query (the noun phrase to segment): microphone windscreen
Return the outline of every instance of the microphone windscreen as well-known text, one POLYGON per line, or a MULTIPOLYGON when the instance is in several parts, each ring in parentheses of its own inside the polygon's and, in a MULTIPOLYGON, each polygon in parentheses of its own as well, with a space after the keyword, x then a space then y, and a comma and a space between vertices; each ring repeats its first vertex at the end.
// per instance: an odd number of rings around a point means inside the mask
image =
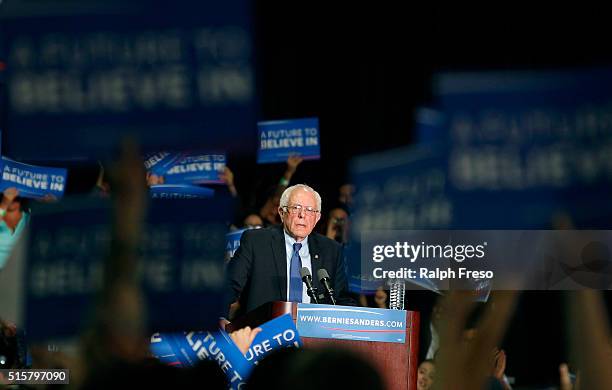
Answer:
POLYGON ((325 279, 329 279, 329 276, 327 271, 323 268, 320 268, 317 273, 319 280, 325 279))
POLYGON ((302 267, 300 271, 301 278, 303 279, 305 277, 311 277, 311 273, 309 269, 306 267, 302 267))

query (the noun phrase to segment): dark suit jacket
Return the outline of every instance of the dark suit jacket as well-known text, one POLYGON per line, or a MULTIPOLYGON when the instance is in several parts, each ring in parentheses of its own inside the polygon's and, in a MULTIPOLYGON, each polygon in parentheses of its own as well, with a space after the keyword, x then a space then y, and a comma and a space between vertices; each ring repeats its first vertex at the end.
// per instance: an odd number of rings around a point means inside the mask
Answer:
MULTIPOLYGON (((226 308, 232 303, 239 300, 243 314, 267 302, 287 300, 287 259, 285 241, 282 225, 261 229, 247 230, 242 235, 239 248, 229 263, 227 271, 228 281, 226 308)), ((325 268, 329 274, 336 299, 338 304, 352 304, 351 300, 347 295, 347 280, 344 265, 341 244, 317 233, 311 233, 308 237, 308 243, 312 266, 313 284, 321 295, 324 291, 316 275, 319 268, 325 268)))

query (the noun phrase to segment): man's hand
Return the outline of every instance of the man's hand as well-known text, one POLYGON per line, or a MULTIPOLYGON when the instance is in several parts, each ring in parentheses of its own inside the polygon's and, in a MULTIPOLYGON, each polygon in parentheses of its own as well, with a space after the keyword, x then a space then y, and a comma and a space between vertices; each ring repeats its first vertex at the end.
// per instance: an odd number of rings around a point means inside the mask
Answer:
POLYGON ((231 339, 241 352, 245 355, 257 334, 263 330, 261 328, 257 328, 253 329, 247 326, 247 327, 241 329, 230 334, 231 339))

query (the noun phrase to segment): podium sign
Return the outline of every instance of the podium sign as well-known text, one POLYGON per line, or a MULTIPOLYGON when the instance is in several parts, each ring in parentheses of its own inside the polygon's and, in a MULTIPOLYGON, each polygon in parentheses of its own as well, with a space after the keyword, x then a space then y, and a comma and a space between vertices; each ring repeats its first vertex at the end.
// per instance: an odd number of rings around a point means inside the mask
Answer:
POLYGON ((371 308, 366 308, 300 303, 297 308, 297 328, 301 337, 357 340, 396 343, 406 343, 406 311, 371 308))

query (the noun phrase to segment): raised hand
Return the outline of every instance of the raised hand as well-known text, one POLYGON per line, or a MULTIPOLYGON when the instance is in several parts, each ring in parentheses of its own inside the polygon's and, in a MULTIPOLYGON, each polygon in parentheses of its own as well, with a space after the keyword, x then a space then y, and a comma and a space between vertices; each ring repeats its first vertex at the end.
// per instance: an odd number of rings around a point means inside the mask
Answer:
POLYGON ((287 162, 287 172, 290 172, 291 174, 295 173, 296 170, 300 163, 304 160, 302 156, 293 155, 288 157, 287 162))
MULTIPOLYGON (((491 376, 491 352, 501 340, 513 311, 516 298, 516 292, 499 291, 492 294, 491 301, 477 328, 475 337, 467 344, 462 336, 469 315, 474 305, 471 293, 466 291, 452 291, 441 301, 442 315, 439 321, 440 330, 440 349, 436 358, 436 380, 434 384, 434 389, 449 389, 464 390, 481 389, 491 376)), ((498 373, 505 366, 505 358, 500 360, 498 355, 495 367, 498 373)))
POLYGON ((231 333, 230 337, 234 343, 243 354, 246 354, 257 334, 263 330, 261 328, 257 328, 253 329, 247 326, 247 327, 243 328, 231 333))

